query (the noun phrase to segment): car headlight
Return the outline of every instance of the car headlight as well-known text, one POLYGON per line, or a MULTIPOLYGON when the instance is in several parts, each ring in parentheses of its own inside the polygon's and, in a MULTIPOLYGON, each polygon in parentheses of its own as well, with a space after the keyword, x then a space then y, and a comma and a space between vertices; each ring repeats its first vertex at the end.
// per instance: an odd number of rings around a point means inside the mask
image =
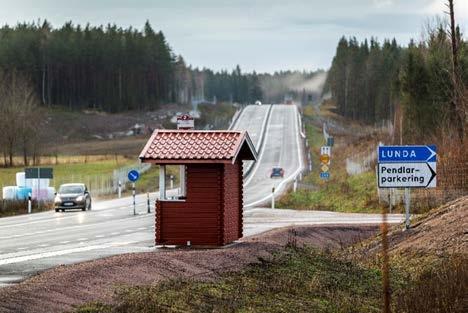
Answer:
POLYGON ((61 198, 59 196, 55 196, 54 202, 59 203, 57 202, 61 202, 61 198))
POLYGON ((78 196, 76 199, 76 201, 80 202, 84 200, 84 196, 78 196))

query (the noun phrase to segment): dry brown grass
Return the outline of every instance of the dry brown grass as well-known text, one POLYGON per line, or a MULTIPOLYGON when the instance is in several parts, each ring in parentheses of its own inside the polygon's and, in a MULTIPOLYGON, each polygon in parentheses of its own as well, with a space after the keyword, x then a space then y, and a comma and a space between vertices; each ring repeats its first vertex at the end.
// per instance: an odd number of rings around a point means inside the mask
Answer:
MULTIPOLYGON (((27 214, 27 201, 10 201, 0 200, 0 217, 17 215, 22 214, 27 214)), ((36 201, 32 201, 32 212, 35 213, 39 212, 46 211, 53 209, 53 203, 43 202, 39 205, 36 201)))
MULTIPOLYGON (((29 166, 55 165, 64 164, 83 164, 99 162, 104 161, 115 161, 117 165, 120 163, 124 164, 128 161, 128 157, 121 155, 104 154, 102 155, 67 155, 47 156, 43 156, 37 157, 35 164, 29 164, 29 166)), ((24 166, 23 158, 19 157, 15 157, 14 162, 15 166, 24 166)), ((0 162, 0 167, 4 167, 3 158, 0 162)))
POLYGON ((438 264, 437 266, 426 271, 416 280, 410 283, 407 288, 401 290, 394 296, 395 302, 395 312, 408 313, 426 313, 430 312, 439 313, 461 313, 466 312, 468 301, 468 258, 466 254, 448 257, 438 264))

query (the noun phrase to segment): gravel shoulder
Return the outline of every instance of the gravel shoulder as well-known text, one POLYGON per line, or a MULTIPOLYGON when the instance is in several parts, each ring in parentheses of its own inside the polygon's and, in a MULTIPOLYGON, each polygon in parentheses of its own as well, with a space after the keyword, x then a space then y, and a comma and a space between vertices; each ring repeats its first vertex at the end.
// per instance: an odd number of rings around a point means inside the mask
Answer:
POLYGON ((341 225, 328 225, 326 226, 302 226, 278 229, 254 236, 244 238, 237 243, 224 248, 214 249, 159 249, 153 252, 120 255, 67 266, 60 266, 37 275, 19 284, 0 289, 0 312, 62 312, 72 309, 74 305, 97 300, 111 302, 114 289, 120 285, 136 285, 156 283, 167 279, 185 277, 191 277, 195 279, 214 279, 224 272, 242 270, 246 265, 256 262, 260 258, 266 258, 292 240, 299 245, 308 245, 324 249, 340 249, 375 235, 379 229, 378 225, 373 226, 341 225))

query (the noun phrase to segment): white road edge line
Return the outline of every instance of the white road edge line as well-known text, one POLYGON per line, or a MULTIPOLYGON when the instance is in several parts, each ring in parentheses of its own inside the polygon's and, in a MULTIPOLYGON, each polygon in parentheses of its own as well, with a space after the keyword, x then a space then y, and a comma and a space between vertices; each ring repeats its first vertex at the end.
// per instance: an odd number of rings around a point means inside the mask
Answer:
MULTIPOLYGON (((271 112, 273 109, 273 104, 270 104, 271 108, 271 110, 269 106, 266 110, 266 112, 263 118, 262 127, 260 131, 260 137, 258 138, 258 142, 259 146, 261 144, 264 137, 266 137, 266 131, 269 127, 269 117, 271 117, 271 112)), ((259 160, 255 161, 252 163, 250 165, 246 170, 247 171, 253 166, 254 166, 254 170, 253 171, 249 173, 249 175, 245 184, 246 185, 250 182, 251 178, 254 174, 256 170, 255 171, 255 166, 259 163, 260 157, 259 155, 259 160)), ((260 147, 260 151, 257 151, 257 153, 261 153, 262 150, 263 152, 263 147, 265 143, 264 141, 262 147, 260 147)))
POLYGON ((59 256, 73 253, 82 252, 100 249, 104 249, 116 246, 120 246, 134 243, 136 242, 124 242, 120 243, 116 243, 104 245, 96 245, 84 247, 67 249, 56 251, 42 253, 11 258, 5 259, 0 260, 0 265, 4 265, 22 262, 51 257, 59 256))
MULTIPOLYGON (((266 142, 264 142, 264 143, 261 150, 260 149, 260 154, 258 159, 253 166, 254 166, 253 170, 252 171, 247 179, 244 184, 244 188, 248 185, 249 185, 257 170, 260 164, 263 157, 264 148, 266 144, 266 142)), ((267 117, 266 119, 265 117, 264 124, 262 127, 262 134, 266 139, 264 140, 267 140, 270 129, 270 124, 268 121, 268 125, 266 125, 267 121, 267 117), (267 127, 266 128, 265 131, 263 131, 263 126, 267 127)), ((273 111, 275 107, 272 103, 271 106, 270 119, 272 115, 272 111, 273 111)), ((268 115, 268 111, 267 109, 267 113, 268 115)), ((261 142, 261 140, 258 141, 261 142)))

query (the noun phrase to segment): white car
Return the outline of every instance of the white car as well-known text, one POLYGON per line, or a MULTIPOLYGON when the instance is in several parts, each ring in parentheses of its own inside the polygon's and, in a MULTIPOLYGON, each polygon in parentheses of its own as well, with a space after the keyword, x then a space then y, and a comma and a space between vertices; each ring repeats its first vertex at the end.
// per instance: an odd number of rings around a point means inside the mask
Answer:
POLYGON ((257 100, 255 103, 255 105, 262 105, 261 101, 257 100))

